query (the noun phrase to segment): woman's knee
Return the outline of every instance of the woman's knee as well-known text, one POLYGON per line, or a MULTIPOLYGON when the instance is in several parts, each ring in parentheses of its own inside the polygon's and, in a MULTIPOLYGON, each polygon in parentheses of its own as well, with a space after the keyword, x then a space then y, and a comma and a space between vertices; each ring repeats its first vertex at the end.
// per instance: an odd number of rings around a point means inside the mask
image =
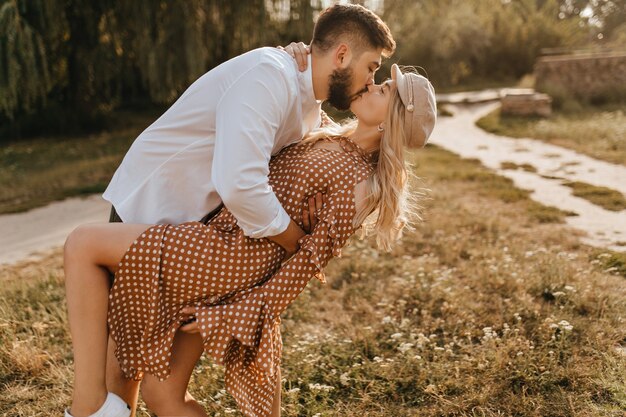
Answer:
POLYGON ((64 246, 64 257, 66 261, 79 257, 83 260, 90 252, 90 243, 93 239, 93 227, 89 224, 84 224, 76 227, 66 238, 64 246))

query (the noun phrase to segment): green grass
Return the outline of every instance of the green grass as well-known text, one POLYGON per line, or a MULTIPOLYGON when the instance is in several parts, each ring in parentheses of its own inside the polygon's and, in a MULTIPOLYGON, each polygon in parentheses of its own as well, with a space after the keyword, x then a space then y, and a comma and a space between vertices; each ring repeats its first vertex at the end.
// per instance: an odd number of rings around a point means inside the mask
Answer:
POLYGON ((429 161, 429 174, 444 184, 448 182, 462 181, 471 186, 470 191, 479 195, 496 199, 508 203, 519 202, 526 208, 527 215, 542 223, 563 223, 566 216, 576 215, 576 213, 537 203, 529 198, 530 192, 515 187, 512 180, 502 176, 497 175, 483 166, 478 159, 470 158, 461 158, 450 152, 436 146, 428 144, 429 157, 433 159, 429 161))
POLYGON ((92 135, 87 137, 53 138, 40 138, 17 141, 3 144, 0 150, 0 214, 18 212, 45 205, 50 202, 73 196, 103 192, 117 167, 136 136, 156 118, 155 114, 139 114, 120 119, 123 123, 117 130, 92 135))
POLYGON ((578 181, 574 181, 572 182, 564 182, 563 185, 570 187, 572 190, 573 195, 586 199, 592 203, 612 211, 620 211, 626 209, 626 198, 619 192, 610 188, 596 186, 586 183, 578 181))
POLYGON ((527 172, 537 172, 536 168, 530 164, 526 163, 522 164, 517 164, 513 162, 507 161, 505 161, 501 163, 501 169, 510 170, 515 170, 519 168, 520 168, 527 172))
POLYGON ((500 135, 512 137, 528 137, 545 141, 549 143, 571 149, 595 158, 618 164, 626 164, 626 109, 624 105, 613 104, 599 107, 588 106, 572 111, 557 111, 549 118, 501 116, 499 108, 495 110, 477 121, 479 127, 489 132, 500 135))

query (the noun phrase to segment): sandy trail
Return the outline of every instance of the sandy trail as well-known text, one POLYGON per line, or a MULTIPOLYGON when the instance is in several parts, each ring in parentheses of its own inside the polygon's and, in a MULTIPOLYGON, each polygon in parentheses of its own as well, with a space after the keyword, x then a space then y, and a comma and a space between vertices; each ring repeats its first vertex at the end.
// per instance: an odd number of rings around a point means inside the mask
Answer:
POLYGON ((626 209, 619 212, 606 210, 581 198, 573 196, 571 188, 561 185, 562 180, 545 178, 541 175, 561 178, 567 180, 580 181, 599 186, 609 187, 626 195, 626 166, 600 161, 573 151, 537 140, 521 138, 517 139, 490 134, 475 126, 475 121, 498 106, 498 102, 467 105, 448 105, 455 116, 439 118, 430 141, 463 157, 479 159, 483 165, 512 180, 517 187, 532 191, 531 198, 543 204, 575 212, 579 216, 568 216, 566 223, 587 233, 582 242, 595 246, 603 247, 622 252, 626 251, 626 209), (513 170, 501 169, 501 162, 512 162, 516 164, 529 164, 536 168, 536 173, 526 172, 521 169, 513 170))
POLYGON ((28 211, 23 213, 0 215, 0 264, 14 263, 29 258, 35 259, 53 249, 64 244, 67 235, 77 226, 84 223, 99 222, 107 222, 109 217, 110 204, 98 194, 83 198, 71 198, 28 211))

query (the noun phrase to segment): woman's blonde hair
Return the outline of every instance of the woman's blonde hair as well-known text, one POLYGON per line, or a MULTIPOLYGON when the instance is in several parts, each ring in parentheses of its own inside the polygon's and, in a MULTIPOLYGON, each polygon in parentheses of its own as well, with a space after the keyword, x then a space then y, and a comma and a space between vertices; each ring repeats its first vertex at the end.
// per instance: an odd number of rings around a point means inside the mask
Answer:
MULTIPOLYGON (((409 186, 412 178, 416 178, 407 167, 411 166, 405 160, 405 134, 403 129, 405 109, 398 92, 394 89, 385 120, 385 127, 378 152, 374 156, 376 163, 374 174, 366 182, 367 194, 366 200, 361 210, 357 211, 353 223, 355 228, 362 226, 362 237, 371 234, 375 234, 378 247, 385 250, 391 250, 393 243, 401 238, 404 228, 412 229, 413 222, 421 219, 419 212, 420 207, 417 203, 418 199, 423 193, 412 190, 409 186)), ((310 142, 329 136, 346 136, 354 132, 358 123, 357 119, 351 119, 344 123, 315 130, 305 137, 303 141, 310 142)))

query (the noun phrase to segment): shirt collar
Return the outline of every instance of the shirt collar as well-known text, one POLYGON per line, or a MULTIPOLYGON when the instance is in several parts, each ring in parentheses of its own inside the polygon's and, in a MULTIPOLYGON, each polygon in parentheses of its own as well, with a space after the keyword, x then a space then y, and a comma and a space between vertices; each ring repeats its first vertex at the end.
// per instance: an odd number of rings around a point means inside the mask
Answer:
POLYGON ((316 100, 314 95, 312 75, 312 59, 311 54, 307 54, 307 69, 303 72, 298 71, 299 80, 302 102, 309 105, 316 104, 321 104, 322 100, 316 100))

